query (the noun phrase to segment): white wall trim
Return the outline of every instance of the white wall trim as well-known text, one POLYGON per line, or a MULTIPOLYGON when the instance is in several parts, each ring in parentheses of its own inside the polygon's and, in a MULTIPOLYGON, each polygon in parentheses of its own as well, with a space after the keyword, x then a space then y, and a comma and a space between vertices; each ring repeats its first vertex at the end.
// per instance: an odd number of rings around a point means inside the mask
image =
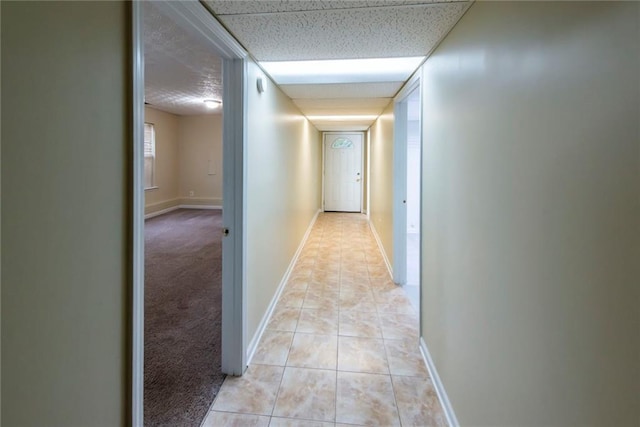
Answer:
POLYGON ((317 220, 318 216, 322 211, 320 208, 315 214, 310 223, 302 239, 300 244, 289 265, 271 301, 260 323, 254 336, 251 340, 248 346, 248 352, 247 364, 250 364, 253 357, 275 308, 280 297, 292 272, 305 244, 306 243, 317 220))
POLYGON ((145 214, 144 219, 148 219, 162 215, 180 209, 191 209, 214 210, 222 210, 223 207, 219 205, 189 205, 179 204, 181 205, 171 206, 171 207, 145 214))
POLYGON ((389 272, 391 278, 392 276, 393 278, 393 269, 391 264, 388 258, 382 242, 372 221, 369 221, 369 225, 373 235, 376 241, 384 260, 386 266, 389 272))
POLYGON ((140 1, 132 1, 131 5, 132 81, 132 111, 133 115, 132 162, 132 178, 133 182, 131 219, 132 226, 131 245, 131 311, 131 349, 130 360, 131 382, 130 386, 131 396, 131 415, 130 424, 134 427, 142 427, 144 422, 143 415, 144 359, 144 224, 145 210, 144 179, 143 175, 144 167, 144 155, 143 151, 144 131, 144 53, 142 5, 140 1))
POLYGON ((223 208, 222 206, 218 205, 190 205, 182 204, 178 206, 178 208, 183 209, 194 209, 213 210, 222 210, 223 208))
POLYGON ((144 220, 148 219, 162 215, 176 210, 180 208, 180 205, 175 205, 177 206, 173 206, 161 210, 152 212, 144 215, 144 220))
POLYGON ((420 337, 420 350, 435 389, 450 427, 459 427, 459 424, 454 412, 453 408, 438 374, 434 363, 429 352, 425 341, 423 337, 420 337))

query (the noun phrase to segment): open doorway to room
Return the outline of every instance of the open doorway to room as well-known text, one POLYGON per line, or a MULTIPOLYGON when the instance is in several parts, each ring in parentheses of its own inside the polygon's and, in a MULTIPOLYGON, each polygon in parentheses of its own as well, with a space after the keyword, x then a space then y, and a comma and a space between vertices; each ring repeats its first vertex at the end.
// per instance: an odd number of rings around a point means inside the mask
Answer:
POLYGON ((420 277, 420 241, 421 231, 420 227, 421 213, 420 198, 421 192, 421 149, 420 126, 420 97, 419 88, 415 88, 408 96, 406 100, 407 105, 406 130, 406 149, 407 153, 406 160, 406 244, 406 278, 405 289, 409 298, 415 309, 419 311, 420 277))
POLYGON ((203 5, 197 2, 134 2, 132 9, 134 92, 133 206, 132 425, 151 425, 200 426, 227 373, 241 375, 245 369, 244 324, 242 274, 242 224, 244 99, 243 95, 245 51, 227 34, 203 5), (239 303, 223 304, 224 298, 239 303))
POLYGON ((144 185, 145 189, 144 264, 144 426, 162 425, 199 426, 226 376, 221 372, 222 273, 222 59, 211 52, 203 43, 191 36, 153 2, 143 2, 145 91, 144 185))
POLYGON ((394 167, 396 171, 394 187, 396 191, 394 215, 394 281, 402 285, 415 310, 420 313, 420 270, 421 260, 420 253, 421 231, 420 227, 421 217, 421 116, 420 89, 419 80, 413 79, 403 90, 397 99, 395 106, 396 123, 394 149, 394 167))

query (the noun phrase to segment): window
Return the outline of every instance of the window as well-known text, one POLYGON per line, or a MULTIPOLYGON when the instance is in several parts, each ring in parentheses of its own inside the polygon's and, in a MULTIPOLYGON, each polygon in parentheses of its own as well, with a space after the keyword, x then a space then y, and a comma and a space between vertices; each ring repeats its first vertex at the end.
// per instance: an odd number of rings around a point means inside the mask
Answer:
POLYGON ((155 134, 154 125, 146 122, 144 125, 144 183, 145 189, 155 188, 155 134))

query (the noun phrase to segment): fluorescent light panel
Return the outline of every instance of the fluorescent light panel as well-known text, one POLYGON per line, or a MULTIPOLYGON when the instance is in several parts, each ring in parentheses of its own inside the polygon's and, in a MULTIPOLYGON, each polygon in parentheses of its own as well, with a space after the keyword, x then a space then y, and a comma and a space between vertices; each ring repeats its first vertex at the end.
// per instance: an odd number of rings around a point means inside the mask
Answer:
POLYGON ((262 62, 260 64, 278 84, 328 84, 351 83, 394 82, 407 80, 423 61, 425 57, 403 57, 398 58, 349 59, 345 60, 286 61, 262 62))
POLYGON ((307 118, 312 121, 344 121, 351 122, 372 121, 377 119, 378 115, 308 115, 307 118))

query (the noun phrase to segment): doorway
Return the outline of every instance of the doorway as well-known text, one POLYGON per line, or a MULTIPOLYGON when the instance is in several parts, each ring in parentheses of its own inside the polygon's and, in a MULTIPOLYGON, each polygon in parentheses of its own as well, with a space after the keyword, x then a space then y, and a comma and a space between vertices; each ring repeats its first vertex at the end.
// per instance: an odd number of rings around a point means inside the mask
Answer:
POLYGON ((324 178, 323 182, 324 194, 324 211, 343 212, 361 212, 363 200, 363 151, 364 133, 324 133, 324 178))
MULTIPOLYGON (((243 237, 244 231, 243 212, 244 176, 243 165, 246 89, 245 62, 246 52, 222 27, 202 4, 197 2, 157 2, 153 5, 164 16, 169 18, 176 27, 195 39, 222 60, 223 84, 222 153, 222 189, 224 204, 222 215, 222 227, 225 231, 222 240, 222 331, 221 362, 217 368, 227 374, 242 375, 246 367, 245 323, 243 276, 243 237)), ((142 2, 132 2, 132 12, 133 117, 132 208, 131 214, 132 234, 132 306, 131 415, 131 424, 138 427, 144 425, 143 404, 144 387, 145 261, 145 166, 144 133, 145 107, 144 6, 142 2)))
POLYGON ((420 313, 420 277, 421 255, 420 245, 421 239, 421 159, 422 155, 421 118, 421 102, 420 81, 415 77, 407 85, 399 95, 395 103, 394 156, 395 181, 394 186, 395 193, 394 200, 394 263, 393 272, 395 282, 402 285, 414 309, 420 313))

